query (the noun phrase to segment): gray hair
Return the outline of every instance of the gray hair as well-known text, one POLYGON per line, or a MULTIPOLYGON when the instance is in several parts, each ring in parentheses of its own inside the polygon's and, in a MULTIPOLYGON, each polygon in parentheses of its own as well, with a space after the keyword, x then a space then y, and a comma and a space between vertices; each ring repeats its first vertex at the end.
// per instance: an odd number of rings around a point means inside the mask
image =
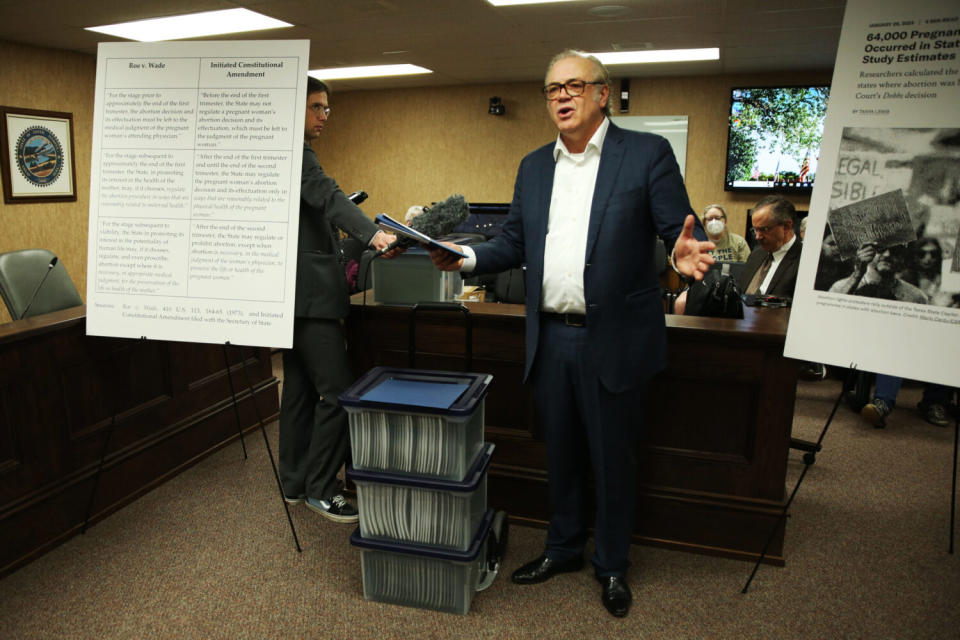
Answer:
MULTIPOLYGON (((578 58, 589 61, 594 67, 596 72, 596 77, 591 82, 600 82, 607 87, 610 95, 612 95, 612 90, 609 72, 600 60, 596 57, 583 51, 574 49, 567 49, 554 56, 549 62, 545 76, 545 84, 546 78, 555 64, 562 60, 570 58, 578 58)), ((608 96, 607 104, 604 107, 603 112, 609 119, 612 115, 611 101, 608 96)))

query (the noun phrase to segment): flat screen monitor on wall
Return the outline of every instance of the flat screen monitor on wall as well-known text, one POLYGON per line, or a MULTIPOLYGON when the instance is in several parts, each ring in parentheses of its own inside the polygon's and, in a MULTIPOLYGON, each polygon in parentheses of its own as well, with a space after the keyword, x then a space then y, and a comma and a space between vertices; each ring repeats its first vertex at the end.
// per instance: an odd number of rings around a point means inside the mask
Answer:
POLYGON ((823 127, 829 95, 829 86, 807 86, 732 88, 728 125, 728 139, 724 188, 728 191, 743 191, 811 194, 816 177, 823 127))

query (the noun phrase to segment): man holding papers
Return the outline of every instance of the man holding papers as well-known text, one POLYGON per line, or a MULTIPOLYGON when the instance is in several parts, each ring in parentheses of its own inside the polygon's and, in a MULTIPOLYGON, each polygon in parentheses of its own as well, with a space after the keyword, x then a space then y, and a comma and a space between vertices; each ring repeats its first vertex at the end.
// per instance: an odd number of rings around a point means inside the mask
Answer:
POLYGON ((714 261, 707 252, 715 247, 706 238, 690 207, 680 171, 667 140, 657 135, 624 131, 609 121, 609 75, 599 60, 582 52, 564 51, 550 62, 543 91, 550 117, 560 133, 556 141, 529 154, 520 164, 511 211, 499 235, 489 242, 464 248, 465 260, 438 249, 430 253, 439 269, 489 273, 526 265, 526 375, 532 384, 547 448, 549 489, 552 514, 543 555, 513 572, 512 581, 522 584, 540 583, 560 573, 581 570, 587 534, 583 511, 585 483, 592 465, 596 488, 594 573, 601 585, 601 602, 613 616, 626 616, 633 596, 625 579, 637 493, 636 445, 641 427, 645 382, 666 364, 666 334, 659 283, 653 261, 656 234, 673 250, 675 269, 698 280, 714 261))
POLYGON ((376 249, 387 247, 396 237, 381 231, 340 189, 334 180, 324 173, 310 144, 322 131, 330 114, 328 86, 313 78, 308 78, 301 191, 293 348, 283 353, 284 382, 281 403, 279 433, 280 476, 285 498, 291 504, 306 501, 307 506, 334 522, 358 522, 358 511, 342 497, 336 475, 346 458, 349 445, 348 419, 337 398, 353 381, 347 358, 341 321, 349 312, 349 292, 336 227, 376 249))

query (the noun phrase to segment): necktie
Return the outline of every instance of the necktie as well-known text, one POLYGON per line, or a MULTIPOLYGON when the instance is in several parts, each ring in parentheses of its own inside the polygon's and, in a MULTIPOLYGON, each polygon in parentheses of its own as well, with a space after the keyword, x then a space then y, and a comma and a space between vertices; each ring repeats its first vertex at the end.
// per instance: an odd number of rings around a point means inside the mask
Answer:
POLYGON ((747 294, 759 294, 759 289, 771 267, 773 258, 772 254, 768 253, 751 280, 745 292, 747 294))

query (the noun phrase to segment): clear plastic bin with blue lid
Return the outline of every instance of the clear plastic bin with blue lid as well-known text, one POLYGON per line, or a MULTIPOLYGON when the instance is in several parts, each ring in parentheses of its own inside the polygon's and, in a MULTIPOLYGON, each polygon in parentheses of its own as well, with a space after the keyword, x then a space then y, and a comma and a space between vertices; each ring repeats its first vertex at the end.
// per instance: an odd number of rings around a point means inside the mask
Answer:
POLYGON ((345 477, 356 485, 360 522, 360 531, 363 538, 405 542, 464 551, 469 547, 487 507, 487 473, 495 446, 487 443, 464 480, 458 482, 388 473, 356 470, 348 466, 345 477))
POLYGON ((422 608, 464 615, 468 612, 474 593, 490 586, 498 572, 506 542, 505 513, 488 510, 481 521, 468 549, 464 551, 445 550, 434 547, 404 543, 373 540, 361 537, 359 527, 350 538, 351 544, 360 548, 364 596, 368 600, 422 608))
POLYGON ((419 246, 413 246, 391 260, 372 260, 373 294, 374 301, 381 304, 408 305, 430 301, 437 302, 453 300, 463 291, 463 279, 459 273, 438 270, 434 265, 428 252, 419 246))
POLYGON ((339 397, 340 403, 348 413, 353 467, 357 470, 378 471, 462 481, 483 449, 484 417, 484 400, 492 379, 490 374, 376 367, 369 371, 339 397))

